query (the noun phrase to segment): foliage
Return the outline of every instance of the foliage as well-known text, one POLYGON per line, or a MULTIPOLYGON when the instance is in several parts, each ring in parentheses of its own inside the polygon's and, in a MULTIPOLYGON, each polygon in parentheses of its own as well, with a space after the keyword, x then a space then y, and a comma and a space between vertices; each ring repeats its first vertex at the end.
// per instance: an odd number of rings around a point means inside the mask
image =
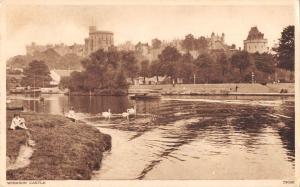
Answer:
POLYGON ((145 78, 149 76, 150 75, 149 68, 149 61, 147 60, 145 60, 141 62, 140 77, 141 75, 144 79, 144 83, 145 82, 145 78))
POLYGON ((271 74, 275 72, 275 61, 273 55, 265 53, 262 54, 256 53, 253 55, 256 68, 258 70, 267 74, 271 74))
POLYGON ((294 67, 295 51, 295 36, 294 31, 295 33, 295 27, 290 25, 283 30, 281 34, 281 38, 279 40, 279 46, 273 50, 278 53, 277 54, 276 57, 278 61, 278 67, 284 69, 292 71, 294 71, 294 67))
POLYGON ((21 81, 21 85, 23 86, 40 87, 50 86, 50 81, 52 80, 50 76, 50 71, 47 65, 42 61, 33 60, 29 65, 28 67, 24 69, 24 73, 23 71, 24 76, 21 81))
POLYGON ((156 38, 152 40, 151 43, 153 49, 159 49, 160 48, 162 44, 161 40, 160 40, 156 38))
POLYGON ((60 81, 58 87, 59 85, 60 90, 61 89, 69 88, 70 81, 70 77, 61 77, 60 81))
POLYGON ((64 55, 63 56, 57 53, 54 49, 50 48, 50 49, 40 52, 36 52, 32 55, 19 55, 12 57, 7 61, 7 65, 12 67, 15 68, 24 68, 28 66, 30 62, 34 61, 32 60, 44 61, 47 66, 51 69, 64 69, 66 70, 70 68, 70 69, 75 70, 79 70, 82 68, 80 62, 82 59, 82 57, 72 53, 64 55))
POLYGON ((132 52, 128 52, 122 51, 121 52, 110 50, 112 51, 108 51, 98 50, 97 52, 91 53, 89 57, 81 61, 84 71, 80 72, 72 72, 69 80, 63 79, 61 81, 61 85, 67 85, 71 91, 79 91, 88 92, 90 91, 98 93, 114 93, 114 90, 121 89, 128 90, 128 84, 126 80, 127 76, 134 78, 137 74, 139 70, 137 64, 135 57, 132 52))
POLYGON ((158 76, 163 76, 164 74, 164 73, 161 67, 162 67, 163 64, 158 60, 154 60, 150 65, 149 69, 150 73, 150 76, 155 76, 158 83, 158 76))
POLYGON ((182 48, 188 51, 195 50, 206 50, 208 47, 208 43, 205 37, 202 36, 197 39, 198 38, 193 38, 195 37, 191 34, 187 34, 189 35, 186 35, 184 40, 182 42, 182 48))
POLYGON ((191 34, 187 34, 189 35, 186 35, 184 40, 182 42, 182 47, 188 51, 190 51, 194 49, 195 47, 195 39, 193 35, 191 34))
POLYGON ((123 51, 120 53, 120 57, 121 69, 125 71, 124 72, 126 76, 131 78, 131 79, 133 83, 133 79, 138 76, 139 68, 137 62, 137 60, 133 52, 131 51, 123 51))
POLYGON ((217 61, 218 61, 220 67, 221 67, 222 74, 223 78, 229 70, 228 61, 226 54, 224 52, 222 53, 217 57, 217 61))
POLYGON ((165 48, 158 57, 159 57, 160 62, 162 63, 161 68, 165 75, 170 76, 172 80, 176 80, 178 74, 179 68, 178 64, 179 60, 181 57, 181 55, 176 48, 168 46, 168 47, 165 48))
POLYGON ((209 54, 205 53, 200 55, 196 58, 194 63, 197 68, 197 77, 201 79, 199 80, 204 83, 209 83, 210 81, 212 69, 213 60, 211 56, 209 54))
POLYGON ((245 51, 240 51, 236 52, 236 53, 232 55, 231 60, 231 65, 234 67, 239 69, 240 75, 242 75, 243 71, 245 71, 251 64, 251 58, 249 53, 245 51))

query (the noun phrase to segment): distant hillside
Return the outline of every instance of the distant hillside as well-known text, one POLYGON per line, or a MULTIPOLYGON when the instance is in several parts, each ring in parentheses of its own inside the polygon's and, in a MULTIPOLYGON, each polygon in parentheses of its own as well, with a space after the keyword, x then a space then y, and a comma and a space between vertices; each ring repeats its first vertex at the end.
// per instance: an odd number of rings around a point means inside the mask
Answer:
POLYGON ((11 66, 14 68, 24 68, 33 60, 41 60, 45 62, 51 70, 52 69, 68 69, 70 66, 70 69, 78 70, 82 69, 81 63, 82 57, 80 57, 75 54, 67 54, 63 56, 59 55, 56 51, 52 49, 48 49, 48 50, 41 52, 36 52, 32 55, 18 55, 10 58, 7 62, 7 66, 11 66))

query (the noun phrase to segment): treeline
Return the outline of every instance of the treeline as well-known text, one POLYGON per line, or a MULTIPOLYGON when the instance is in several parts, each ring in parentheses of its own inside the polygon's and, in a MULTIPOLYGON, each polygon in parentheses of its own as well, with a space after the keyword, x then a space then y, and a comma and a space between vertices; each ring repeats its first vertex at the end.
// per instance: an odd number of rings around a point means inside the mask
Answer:
MULTIPOLYGON (((68 88, 73 92, 92 92, 102 94, 122 94, 126 93, 130 82, 133 83, 135 78, 140 77, 156 77, 158 81, 159 76, 169 77, 169 83, 176 82, 180 79, 185 83, 231 83, 236 82, 251 83, 253 74, 256 82, 263 83, 273 82, 276 78, 275 73, 278 69, 282 69, 294 72, 294 26, 288 26, 283 30, 278 47, 273 49, 275 53, 251 54, 245 51, 237 51, 233 53, 227 53, 221 50, 217 51, 204 50, 200 55, 195 58, 188 52, 182 54, 174 47, 168 46, 164 48, 158 56, 157 60, 151 61, 146 60, 139 62, 134 51, 121 51, 113 50, 107 51, 99 50, 80 61, 84 71, 77 72, 73 72, 70 77, 66 77, 62 78, 59 86, 63 88, 68 88)), ((50 85, 51 78, 49 68, 45 62, 34 60, 24 70, 21 86, 31 86, 42 87, 50 85)), ((190 49, 205 49, 206 46, 203 38, 194 39, 191 37, 190 49)), ((161 43, 158 40, 154 42, 156 47, 160 47, 161 43)), ((279 82, 284 82, 284 79, 279 82)))
MULTIPOLYGON (((174 47, 166 47, 158 57, 158 60, 152 62, 146 61, 142 61, 141 68, 139 76, 148 77, 157 76, 168 76, 176 82, 179 78, 183 79, 183 83, 221 83, 244 82, 252 82, 252 75, 254 75, 254 81, 262 83, 272 82, 279 79, 280 82, 285 82, 294 81, 293 75, 294 67, 295 46, 294 41, 295 37, 294 33, 295 27, 291 25, 283 29, 278 44, 278 46, 272 49, 274 53, 268 53, 258 54, 260 53, 251 54, 245 51, 238 51, 230 53, 220 50, 218 51, 214 50, 212 51, 207 49, 207 41, 204 37, 194 38, 192 34, 187 35, 181 43, 181 47, 188 53, 182 54, 174 47), (200 55, 194 59, 192 55, 188 52, 194 50, 200 52, 200 55), (290 76, 284 76, 290 73, 290 76)), ((160 46, 160 41, 156 38, 152 44, 154 46, 160 46)), ((235 49, 234 44, 230 48, 235 49)))
POLYGON ((69 88, 71 92, 91 92, 99 94, 115 94, 119 95, 122 94, 126 94, 129 85, 126 79, 128 76, 133 80, 137 76, 139 71, 139 67, 136 59, 133 52, 121 51, 120 52, 115 50, 109 51, 104 51, 101 49, 91 54, 81 62, 84 70, 80 72, 72 72, 70 77, 65 77, 61 79, 60 87, 69 88))
POLYGON ((154 77, 165 76, 170 77, 171 81, 177 82, 178 78, 182 79, 184 83, 217 83, 240 82, 251 82, 251 76, 253 71, 256 82, 268 82, 272 81, 276 66, 274 55, 268 54, 250 54, 244 51, 239 51, 228 57, 224 52, 212 53, 203 53, 194 59, 190 53, 181 54, 176 48, 168 46, 162 51, 157 60, 151 62, 147 61, 137 62, 134 52, 122 51, 107 51, 99 50, 93 53, 87 58, 82 61, 84 71, 78 72, 73 72, 69 78, 62 78, 60 86, 69 88, 73 92, 79 91, 101 93, 112 93, 116 92, 120 93, 128 88, 128 79, 133 83, 136 77, 154 77))
MULTIPOLYGON (((201 53, 196 59, 188 52, 182 54, 174 47, 166 46, 158 56, 158 59, 150 62, 146 60, 138 62, 134 52, 132 51, 115 51, 117 50, 107 51, 99 50, 93 53, 87 58, 82 61, 84 71, 80 72, 73 72, 70 78, 63 78, 60 86, 67 87, 72 91, 80 91, 102 93, 122 92, 128 88, 128 84, 127 77, 133 82, 135 77, 144 77, 144 81, 148 77, 153 77, 166 76, 170 78, 171 82, 177 82, 179 77, 185 83, 227 83, 238 82, 249 83, 253 81, 264 83, 272 82, 276 79, 275 74, 276 68, 280 68, 293 71, 294 57, 294 32, 294 26, 288 26, 282 33, 278 48, 274 49, 276 54, 265 53, 261 54, 257 53, 251 54, 245 51, 237 51, 232 54, 227 54, 223 51, 209 51, 201 53)), ((196 41, 199 43, 204 40, 200 38, 196 40, 192 39, 192 43, 196 41)), ((195 46, 194 43, 191 48, 192 50, 195 46)), ((156 41, 158 47, 160 42, 156 41)), ((203 48, 206 48, 203 41, 203 48)))
POLYGON ((263 54, 250 54, 245 51, 236 51, 233 55, 229 55, 221 51, 218 52, 202 53, 196 59, 188 52, 184 54, 180 54, 176 48, 172 47, 166 47, 158 57, 158 60, 151 62, 143 61, 141 67, 140 76, 146 77, 157 76, 167 76, 176 82, 178 78, 182 79, 183 83, 217 83, 240 82, 251 82, 251 75, 254 73, 256 81, 261 82, 268 82, 272 81, 276 66, 276 61, 273 55, 265 53, 263 54), (147 64, 151 64, 148 67, 147 64))

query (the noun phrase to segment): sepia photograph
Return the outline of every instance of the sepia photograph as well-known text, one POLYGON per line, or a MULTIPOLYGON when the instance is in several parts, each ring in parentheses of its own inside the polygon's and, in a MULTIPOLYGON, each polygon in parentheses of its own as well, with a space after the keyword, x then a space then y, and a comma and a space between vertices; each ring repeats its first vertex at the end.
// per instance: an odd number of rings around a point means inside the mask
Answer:
POLYGON ((265 3, 241 3, 229 4, 224 0, 217 3, 198 3, 192 4, 182 1, 167 1, 175 3, 137 4, 113 4, 31 3, 4 3, 1 40, 6 79, 6 93, 2 89, 1 94, 6 96, 6 112, 3 128, 6 135, 4 146, 6 157, 6 181, 24 181, 71 180, 227 180, 279 180, 289 184, 296 183, 295 168, 296 163, 295 146, 295 36, 298 12, 295 1, 269 1, 265 3))

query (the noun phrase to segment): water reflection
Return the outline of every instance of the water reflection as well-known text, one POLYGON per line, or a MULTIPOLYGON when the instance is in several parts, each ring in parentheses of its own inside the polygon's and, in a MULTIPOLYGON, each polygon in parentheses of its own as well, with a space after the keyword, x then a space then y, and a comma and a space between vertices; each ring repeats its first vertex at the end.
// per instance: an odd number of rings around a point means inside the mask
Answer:
POLYGON ((62 95, 47 95, 44 102, 37 100, 24 99, 23 103, 26 109, 41 112, 60 114, 67 110, 70 106, 74 107, 76 112, 81 113, 86 122, 97 127, 102 131, 112 135, 113 143, 113 150, 105 156, 101 170, 95 174, 94 179, 280 179, 285 179, 293 176, 294 170, 295 147, 294 138, 295 123, 294 116, 294 98, 246 97, 237 96, 231 97, 168 97, 160 100, 146 101, 133 101, 125 97, 114 97, 110 96, 98 97, 75 96, 70 98, 62 95), (103 118, 98 114, 111 108, 112 113, 123 113, 127 108, 137 106, 137 116, 128 120, 121 117, 115 117, 109 120, 103 118))

